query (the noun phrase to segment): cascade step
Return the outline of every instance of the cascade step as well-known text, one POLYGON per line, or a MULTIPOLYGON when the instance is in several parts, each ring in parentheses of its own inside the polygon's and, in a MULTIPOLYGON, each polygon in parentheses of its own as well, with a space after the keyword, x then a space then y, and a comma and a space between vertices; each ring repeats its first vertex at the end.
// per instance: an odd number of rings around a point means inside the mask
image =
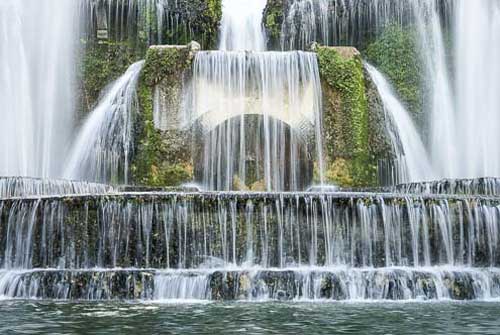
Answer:
POLYGON ((104 300, 176 300, 193 301, 210 300, 214 301, 241 300, 329 300, 334 301, 357 300, 413 300, 417 299, 430 300, 471 300, 500 298, 500 269, 446 268, 390 268, 368 269, 328 269, 324 268, 306 269, 246 269, 182 270, 161 271, 148 269, 54 270, 37 269, 28 271, 16 270, 0 272, 0 294, 3 298, 30 299, 87 300, 99 301, 104 300))
POLYGON ((296 264, 321 266, 344 265, 355 267, 458 265, 462 264, 471 267, 500 266, 500 198, 425 195, 417 196, 382 194, 310 193, 128 193, 127 194, 83 195, 0 200, 0 263, 9 268, 73 268, 114 267, 165 268, 196 268, 212 259, 219 259, 221 264, 254 264, 263 267, 285 267, 296 264))

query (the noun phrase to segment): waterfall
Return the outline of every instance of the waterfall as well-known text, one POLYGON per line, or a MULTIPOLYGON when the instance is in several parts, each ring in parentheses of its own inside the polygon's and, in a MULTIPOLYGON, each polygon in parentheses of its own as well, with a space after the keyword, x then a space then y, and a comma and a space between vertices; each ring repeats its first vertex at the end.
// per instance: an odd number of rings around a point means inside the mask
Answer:
POLYGON ((281 31, 281 46, 284 50, 307 49, 313 41, 326 45, 337 45, 360 46, 365 44, 372 37, 378 33, 388 24, 393 23, 404 24, 413 20, 412 2, 418 0, 373 0, 369 1, 359 0, 285 0, 286 8, 284 20, 281 31))
MULTIPOLYGON (((500 140, 497 127, 500 123, 500 97, 497 93, 500 89, 500 37, 498 33, 500 29, 500 2, 492 0, 486 0, 475 3, 464 0, 456 0, 454 33, 455 41, 455 88, 456 104, 454 116, 456 124, 456 136, 452 141, 460 154, 452 164, 458 167, 455 175, 446 176, 467 178, 496 176, 500 175, 500 152, 494 144, 500 140)), ((445 143, 433 142, 433 145, 443 147, 445 143)))
POLYGON ((200 160, 203 164, 203 184, 207 189, 218 190, 232 190, 236 181, 242 188, 258 182, 260 190, 297 190, 306 188, 312 181, 312 167, 309 162, 316 157, 321 158, 321 139, 317 134, 316 128, 320 126, 321 114, 321 92, 316 55, 312 53, 296 52, 218 52, 199 52, 195 58, 193 81, 194 85, 192 101, 194 105, 185 118, 201 124, 203 135, 202 145, 204 149, 200 160), (256 119, 250 116, 261 116, 256 119))
POLYGON ((500 274, 497 268, 500 263, 500 204, 497 199, 478 196, 398 195, 385 194, 265 193, 163 193, 141 194, 121 194, 68 196, 18 199, 0 199, 1 233, 5 238, 0 241, 0 261, 4 264, 0 274, 0 295, 21 298, 84 299, 96 300, 117 299, 260 300, 264 299, 329 300, 487 299, 500 297, 500 274))
POLYGON ((446 53, 442 26, 443 22, 438 11, 439 4, 434 0, 420 0, 413 2, 420 39, 420 45, 426 70, 425 77, 425 83, 430 91, 427 104, 429 109, 430 145, 432 160, 441 176, 450 177, 458 177, 458 171, 461 169, 457 154, 462 149, 457 146, 456 140, 458 135, 455 122, 454 103, 449 71, 447 65, 446 53))
POLYGON ((417 130, 410 116, 405 108, 398 99, 388 81, 376 68, 369 64, 364 64, 368 71, 377 88, 383 103, 385 111, 394 124, 394 129, 389 126, 389 132, 392 142, 392 146, 397 149, 399 146, 398 140, 400 140, 402 149, 396 152, 397 158, 399 165, 396 178, 399 182, 420 181, 430 180, 435 178, 428 154, 417 130))
POLYGON ((229 193, 139 193, 37 197, 21 199, 0 199, 1 232, 4 237, 0 242, 0 257, 5 269, 48 269, 53 268, 71 270, 98 268, 112 269, 125 268, 201 270, 211 263, 217 268, 273 268, 299 270, 304 267, 330 268, 443 267, 465 267, 470 268, 497 267, 500 263, 500 204, 497 198, 485 198, 481 196, 372 194, 276 193, 229 193))
POLYGON ((195 159, 198 163, 198 178, 207 190, 303 190, 313 182, 313 155, 318 157, 318 173, 322 182, 323 174, 321 132, 321 91, 316 54, 300 52, 265 52, 265 36, 262 24, 263 12, 267 2, 263 0, 256 1, 224 0, 220 35, 219 52, 198 52, 195 59, 192 94, 188 96, 192 105, 186 109, 184 118, 187 124, 196 124, 201 127, 201 152, 195 159))
POLYGON ((77 40, 76 8, 75 1, 49 1, 3 0, 0 6, 0 79, 0 100, 2 104, 0 113, 0 175, 36 176, 41 177, 59 177, 73 127, 73 99, 75 44, 77 40))
POLYGON ((266 47, 265 35, 263 30, 262 21, 263 14, 267 1, 265 0, 254 0, 250 1, 244 0, 224 0, 222 4, 223 8, 223 13, 220 32, 220 37, 219 50, 241 50, 264 51, 266 47))
POLYGON ((476 3, 465 0, 379 0, 373 1, 351 0, 288 0, 281 35, 281 46, 286 50, 297 48, 304 49, 314 40, 328 45, 349 44, 363 47, 370 38, 376 37, 387 24, 414 25, 418 33, 421 55, 425 70, 423 77, 428 94, 425 106, 428 126, 425 142, 428 146, 435 172, 439 177, 452 178, 474 178, 500 175, 500 153, 492 145, 498 138, 496 126, 499 122, 498 110, 500 99, 496 93, 500 85, 500 67, 497 63, 500 51, 497 31, 500 25, 500 6, 496 0, 487 0, 476 3))
POLYGON ((118 41, 131 41, 136 44, 141 37, 148 46, 156 43, 161 44, 166 37, 164 34, 164 28, 172 31, 184 33, 191 37, 192 33, 187 18, 183 17, 182 11, 178 10, 178 2, 166 0, 79 0, 82 14, 87 25, 87 35, 92 36, 99 35, 99 31, 104 30, 108 38, 118 41))
POLYGON ((138 105, 136 88, 141 70, 144 62, 140 61, 131 65, 124 75, 111 84, 96 108, 88 117, 75 142, 64 176, 69 179, 116 183, 122 181, 126 184, 128 180, 130 154, 133 149, 133 132, 132 127, 134 115, 138 113, 138 105))

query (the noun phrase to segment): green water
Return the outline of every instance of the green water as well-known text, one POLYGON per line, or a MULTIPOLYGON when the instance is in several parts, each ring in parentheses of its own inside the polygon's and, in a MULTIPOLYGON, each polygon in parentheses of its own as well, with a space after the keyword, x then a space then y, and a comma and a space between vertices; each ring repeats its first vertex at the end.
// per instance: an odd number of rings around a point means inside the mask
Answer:
POLYGON ((398 334, 500 334, 500 303, 370 303, 366 304, 348 303, 223 303, 183 305, 167 304, 111 303, 71 303, 4 301, 0 303, 0 334, 195 334, 398 334))

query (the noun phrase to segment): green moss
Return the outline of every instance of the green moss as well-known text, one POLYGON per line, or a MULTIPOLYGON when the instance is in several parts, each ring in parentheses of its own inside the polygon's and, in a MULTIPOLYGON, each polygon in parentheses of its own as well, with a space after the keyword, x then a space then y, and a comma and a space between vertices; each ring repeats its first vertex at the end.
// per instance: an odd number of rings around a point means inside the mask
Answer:
POLYGON ((82 109, 86 112, 90 111, 96 103, 103 89, 110 83, 122 75, 125 71, 132 63, 140 58, 132 52, 127 43, 86 43, 82 46, 85 50, 81 59, 79 72, 80 80, 82 109))
POLYGON ((352 49, 339 49, 318 46, 317 51, 321 78, 322 78, 325 97, 325 104, 324 127, 326 150, 331 166, 329 167, 331 180, 345 186, 374 186, 377 182, 377 167, 375 158, 370 149, 369 114, 362 60, 359 55, 352 49), (340 167, 333 163, 338 157, 345 160, 340 167), (339 168, 346 170, 340 173, 339 168), (340 50, 345 54, 339 54, 340 50), (331 176, 343 176, 337 178, 331 176))
POLYGON ((403 28, 398 25, 392 25, 387 27, 381 35, 376 41, 369 45, 365 51, 366 57, 386 75, 392 83, 403 101, 414 116, 417 121, 423 121, 421 113, 423 100, 422 69, 421 59, 418 52, 417 36, 414 27, 403 28))
POLYGON ((283 0, 269 0, 265 10, 263 23, 266 29, 267 34, 270 44, 274 46, 278 44, 281 36, 281 27, 284 19, 284 15, 283 0))
POLYGON ((336 184, 336 185, 340 185, 344 187, 352 187, 354 184, 352 173, 351 175, 352 169, 350 162, 342 158, 338 158, 332 162, 329 166, 325 176, 327 180, 336 184))
POLYGON ((166 77, 172 77, 175 81, 180 79, 174 77, 177 73, 182 73, 187 67, 191 65, 190 50, 189 48, 169 48, 171 47, 159 48, 155 47, 149 49, 146 54, 146 58, 144 67, 141 76, 142 81, 146 86, 153 87, 166 77))
POLYGON ((136 131, 138 140, 136 154, 133 160, 132 169, 133 180, 137 184, 149 186, 176 186, 192 179, 193 175, 193 170, 188 151, 183 144, 183 138, 187 135, 180 131, 163 132, 155 128, 153 118, 153 89, 163 81, 169 84, 169 94, 180 94, 174 88, 180 84, 183 72, 191 66, 191 59, 188 48, 159 48, 155 47, 148 50, 144 67, 141 76, 139 88, 139 100, 142 113, 137 121, 137 127, 136 131))

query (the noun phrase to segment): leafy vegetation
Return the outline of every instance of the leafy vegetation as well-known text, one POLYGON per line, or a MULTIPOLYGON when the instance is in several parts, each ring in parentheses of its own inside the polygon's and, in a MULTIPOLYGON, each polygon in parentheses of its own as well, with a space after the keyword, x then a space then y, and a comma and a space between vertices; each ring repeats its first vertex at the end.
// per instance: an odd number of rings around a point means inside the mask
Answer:
POLYGON ((423 101, 422 66, 418 52, 415 29, 409 28, 402 28, 397 25, 392 25, 387 27, 379 38, 369 45, 365 52, 368 59, 382 71, 390 80, 403 101, 415 117, 416 121, 422 121, 421 113, 423 101))
POLYGON ((323 83, 325 99, 323 123, 326 149, 330 162, 327 177, 332 181, 344 186, 362 186, 375 185, 377 181, 377 168, 370 150, 369 117, 368 105, 362 61, 358 53, 352 48, 338 48, 318 47, 317 50, 320 72, 323 83))

